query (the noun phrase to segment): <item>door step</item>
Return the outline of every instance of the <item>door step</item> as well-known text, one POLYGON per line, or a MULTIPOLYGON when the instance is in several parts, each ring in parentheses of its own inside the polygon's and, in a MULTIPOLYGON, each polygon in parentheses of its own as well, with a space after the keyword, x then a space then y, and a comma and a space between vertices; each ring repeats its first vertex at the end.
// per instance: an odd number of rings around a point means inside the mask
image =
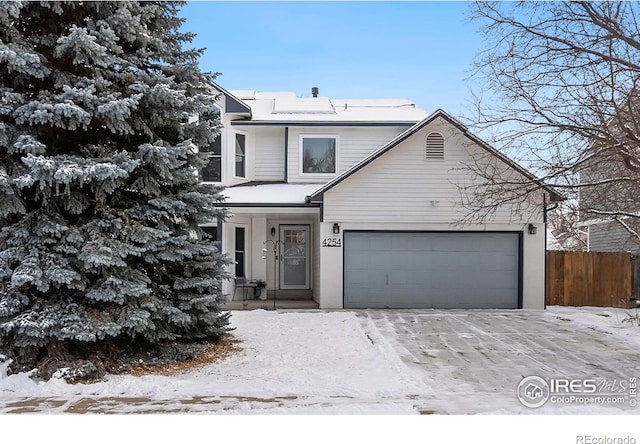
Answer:
POLYGON ((279 290, 274 294, 274 290, 268 290, 267 295, 267 300, 273 300, 275 295, 276 300, 282 299, 285 300, 298 300, 302 301, 309 300, 313 300, 313 290, 279 290))
POLYGON ((273 300, 257 300, 235 301, 228 301, 222 309, 231 311, 234 310, 273 310, 294 309, 299 310, 314 309, 318 309, 319 307, 318 303, 312 300, 298 300, 276 299, 275 304, 273 300))

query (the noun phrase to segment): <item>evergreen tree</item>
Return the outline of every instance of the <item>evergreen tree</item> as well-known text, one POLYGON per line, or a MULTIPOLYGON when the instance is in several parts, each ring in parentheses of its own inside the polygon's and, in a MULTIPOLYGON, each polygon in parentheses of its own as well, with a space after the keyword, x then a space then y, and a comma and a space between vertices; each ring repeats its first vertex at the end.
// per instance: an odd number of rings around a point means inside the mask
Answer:
POLYGON ((208 145, 217 137, 219 122, 211 111, 217 94, 211 83, 214 75, 201 73, 196 63, 201 51, 182 48, 194 35, 178 30, 184 20, 176 16, 181 2, 96 1, 28 2, 0 2, 0 352, 13 359, 13 371, 39 368, 44 376, 56 368, 82 365, 103 370, 113 356, 132 350, 149 350, 153 345, 172 342, 215 341, 227 334, 229 313, 222 311, 221 283, 229 260, 197 225, 225 217, 218 188, 200 184, 197 172, 204 162, 197 148, 208 145))

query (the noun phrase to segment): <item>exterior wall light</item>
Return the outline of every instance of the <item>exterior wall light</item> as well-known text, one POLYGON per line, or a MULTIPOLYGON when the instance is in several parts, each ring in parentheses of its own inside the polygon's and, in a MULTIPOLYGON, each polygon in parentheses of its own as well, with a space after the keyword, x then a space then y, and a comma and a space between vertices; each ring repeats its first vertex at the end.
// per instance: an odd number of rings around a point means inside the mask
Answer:
POLYGON ((528 227, 528 234, 533 235, 535 235, 537 232, 537 227, 533 224, 529 224, 528 227))
POLYGON ((339 234, 340 232, 340 227, 338 223, 334 223, 333 226, 333 234, 339 234))
POLYGON ((270 231, 272 237, 275 237, 276 231, 275 227, 272 227, 270 231))

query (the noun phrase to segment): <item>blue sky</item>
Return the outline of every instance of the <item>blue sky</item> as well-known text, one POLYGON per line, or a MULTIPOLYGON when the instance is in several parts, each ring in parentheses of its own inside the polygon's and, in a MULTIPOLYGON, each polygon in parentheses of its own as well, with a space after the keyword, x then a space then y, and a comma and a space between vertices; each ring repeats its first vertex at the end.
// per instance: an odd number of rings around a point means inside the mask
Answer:
POLYGON ((440 108, 460 117, 471 97, 467 78, 475 55, 482 47, 476 24, 466 21, 468 2, 364 2, 243 2, 191 1, 182 8, 180 15, 187 19, 182 29, 197 33, 193 46, 207 48, 199 63, 203 71, 221 72, 218 83, 228 89, 253 89, 263 91, 293 91, 302 97, 310 97, 312 85, 320 87, 320 95, 335 98, 408 98, 429 112, 440 108))

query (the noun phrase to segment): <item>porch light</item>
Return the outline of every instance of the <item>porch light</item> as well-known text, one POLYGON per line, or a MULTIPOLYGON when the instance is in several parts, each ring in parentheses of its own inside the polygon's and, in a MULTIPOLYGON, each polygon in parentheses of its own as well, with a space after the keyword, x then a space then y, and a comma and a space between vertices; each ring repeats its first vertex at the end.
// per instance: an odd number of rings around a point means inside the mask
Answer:
POLYGON ((334 223, 333 226, 333 234, 339 234, 340 232, 340 228, 338 223, 334 223))
POLYGON ((275 237, 276 231, 275 227, 271 227, 271 228, 270 232, 272 237, 275 237))
POLYGON ((528 227, 528 234, 533 235, 535 235, 537 232, 537 227, 533 224, 529 224, 528 227))

